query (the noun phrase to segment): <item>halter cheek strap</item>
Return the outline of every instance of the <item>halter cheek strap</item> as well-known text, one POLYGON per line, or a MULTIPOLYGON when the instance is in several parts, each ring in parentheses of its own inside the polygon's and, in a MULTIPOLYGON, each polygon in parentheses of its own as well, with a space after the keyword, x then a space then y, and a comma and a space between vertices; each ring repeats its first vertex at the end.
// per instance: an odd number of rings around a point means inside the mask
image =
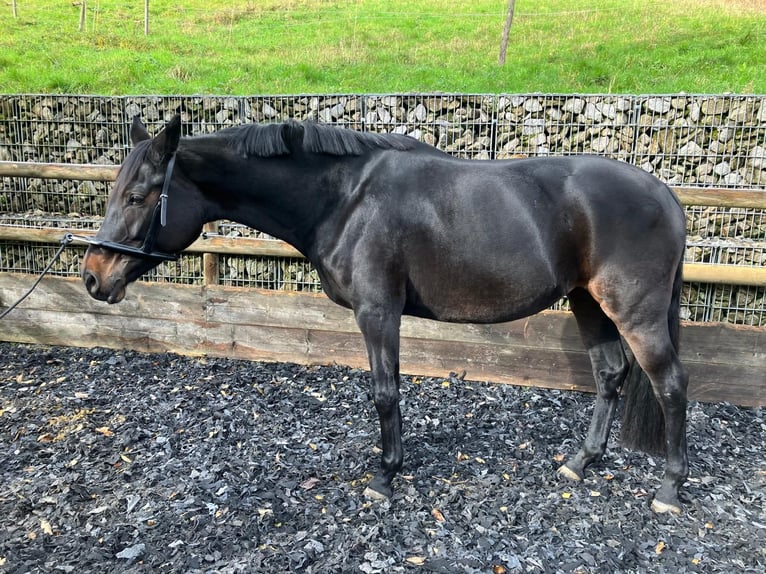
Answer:
POLYGON ((160 214, 160 222, 162 227, 165 227, 167 222, 167 202, 169 189, 176 158, 175 152, 173 153, 170 158, 167 165, 166 172, 160 197, 160 205, 161 209, 160 214))
POLYGON ((81 242, 115 252, 145 259, 160 261, 176 261, 180 255, 154 251, 154 245, 160 227, 165 227, 167 223, 167 210, 168 194, 176 157, 174 153, 169 158, 160 196, 153 212, 150 225, 141 247, 84 236, 69 233, 64 236, 62 243, 81 242))

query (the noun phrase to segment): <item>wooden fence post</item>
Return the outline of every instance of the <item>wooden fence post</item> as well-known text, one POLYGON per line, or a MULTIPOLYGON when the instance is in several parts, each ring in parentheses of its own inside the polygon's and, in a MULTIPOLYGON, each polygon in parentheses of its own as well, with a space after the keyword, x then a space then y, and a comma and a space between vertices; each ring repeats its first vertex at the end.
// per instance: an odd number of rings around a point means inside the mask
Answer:
POLYGON ((81 33, 84 29, 86 16, 86 0, 81 0, 81 4, 80 5, 81 8, 80 13, 79 26, 79 30, 81 33))
MULTIPOLYGON (((203 254, 203 277, 204 285, 207 286, 217 285, 219 281, 219 254, 207 252, 203 254)), ((204 225, 203 229, 205 232, 216 233, 217 231, 217 222, 209 222, 204 225)))
POLYGON ((503 31, 499 56, 499 65, 504 65, 506 60, 507 49, 513 18, 515 4, 515 0, 509 0, 508 10, 503 31))

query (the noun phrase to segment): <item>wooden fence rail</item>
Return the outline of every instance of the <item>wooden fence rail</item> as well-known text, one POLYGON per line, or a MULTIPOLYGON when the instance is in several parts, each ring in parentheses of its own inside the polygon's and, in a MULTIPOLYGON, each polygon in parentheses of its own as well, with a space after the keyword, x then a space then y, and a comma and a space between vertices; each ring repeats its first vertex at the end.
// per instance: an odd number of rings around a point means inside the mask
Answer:
MULTIPOLYGON (((205 257, 205 283, 216 284, 218 274, 211 271, 217 266, 215 255, 228 255, 286 257, 302 257, 301 253, 283 241, 251 238, 230 238, 213 235, 198 239, 186 251, 192 253, 202 253, 205 257)), ((97 181, 114 181, 119 167, 102 165, 62 164, 0 161, 0 177, 20 177, 50 179, 67 179, 97 181)), ((760 287, 766 286, 766 267, 692 263, 686 263, 684 270, 684 281, 691 282, 755 286, 760 287)), ((714 188, 705 189, 674 187, 675 192, 684 205, 695 205, 737 208, 766 209, 766 191, 754 190, 745 191, 714 188)), ((0 240, 40 243, 54 243, 60 240, 64 233, 71 232, 87 235, 87 231, 69 229, 0 227, 0 240)), ((213 227, 208 227, 206 231, 213 231, 213 227)))

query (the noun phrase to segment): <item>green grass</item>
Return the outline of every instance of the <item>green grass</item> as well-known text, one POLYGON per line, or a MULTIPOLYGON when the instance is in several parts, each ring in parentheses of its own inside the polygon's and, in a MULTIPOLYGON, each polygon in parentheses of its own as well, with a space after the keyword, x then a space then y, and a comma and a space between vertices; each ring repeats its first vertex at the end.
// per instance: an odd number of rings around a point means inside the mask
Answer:
POLYGON ((0 3, 0 93, 32 92, 112 94, 246 94, 437 91, 495 93, 533 92, 692 93, 766 93, 766 0, 595 0, 586 3, 576 0, 517 0, 506 66, 498 66, 498 53, 507 0, 475 0, 467 3, 450 0, 216 0, 151 0, 150 35, 143 34, 143 3, 138 0, 88 0, 85 30, 78 32, 79 4, 62 0, 17 0, 19 17, 14 20, 9 2, 0 3))

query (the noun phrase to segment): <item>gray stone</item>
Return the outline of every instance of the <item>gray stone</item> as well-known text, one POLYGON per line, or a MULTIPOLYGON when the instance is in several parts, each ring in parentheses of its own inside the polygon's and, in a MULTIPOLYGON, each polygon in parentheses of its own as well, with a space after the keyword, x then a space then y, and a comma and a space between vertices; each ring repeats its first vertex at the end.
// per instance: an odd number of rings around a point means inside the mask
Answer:
POLYGON ((716 174, 720 176, 725 176, 731 172, 731 168, 730 164, 726 161, 722 161, 714 166, 713 171, 716 174))
POLYGON ((583 114, 584 118, 589 121, 598 122, 602 121, 603 117, 601 113, 595 104, 589 102, 586 105, 583 114))
POLYGON ((522 128, 522 135, 532 135, 545 132, 545 120, 543 119, 527 118, 529 119, 524 120, 522 128))
POLYGON ((571 98, 566 101, 562 107, 565 112, 569 112, 575 114, 580 114, 584 108, 585 104, 584 100, 577 98, 571 98))
POLYGON ((415 108, 414 112, 414 116, 417 121, 422 122, 426 121, 428 115, 428 111, 423 104, 418 104, 415 108))
POLYGON ((766 148, 759 146, 755 146, 750 152, 748 157, 748 161, 749 165, 758 170, 766 169, 766 148))
POLYGON ((646 105, 647 109, 653 112, 663 114, 667 113, 671 107, 671 98, 667 97, 653 97, 646 100, 646 105))
POLYGON ((524 103, 523 108, 528 112, 538 112, 544 109, 543 107, 537 98, 528 98, 524 103))
POLYGON ((594 151, 600 153, 604 152, 608 148, 611 139, 607 136, 599 136, 601 137, 594 138, 591 142, 591 146, 594 151))
POLYGON ((689 141, 677 150, 678 155, 683 156, 699 156, 704 155, 704 149, 700 145, 693 141, 689 141))

